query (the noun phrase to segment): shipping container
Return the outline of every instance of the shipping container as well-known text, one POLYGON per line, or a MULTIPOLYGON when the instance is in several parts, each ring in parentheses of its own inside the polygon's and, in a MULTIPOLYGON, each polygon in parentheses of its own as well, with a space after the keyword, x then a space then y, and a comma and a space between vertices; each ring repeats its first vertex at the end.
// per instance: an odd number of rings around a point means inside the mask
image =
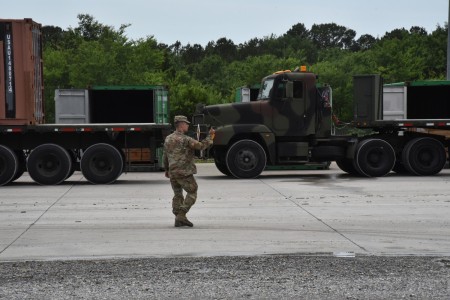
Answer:
POLYGON ((257 101, 260 85, 258 84, 248 87, 240 87, 236 89, 235 100, 236 103, 257 101))
POLYGON ((89 90, 90 123, 168 123, 167 89, 162 86, 95 86, 89 90))
POLYGON ((118 123, 155 123, 160 124, 169 122, 168 92, 166 87, 162 86, 146 85, 144 86, 95 86, 90 89, 57 89, 55 92, 55 117, 56 123, 74 124, 91 123, 97 124, 118 123))
POLYGON ((446 119, 450 114, 450 81, 437 80, 435 81, 425 81, 403 82, 383 85, 383 120, 415 119, 417 120, 424 119, 446 119))
POLYGON ((42 58, 41 29, 41 25, 32 21, 31 19, 15 20, 0 19, 0 125, 4 124, 13 125, 31 125, 44 123, 43 79, 42 58))
POLYGON ((55 122, 59 124, 84 124, 90 122, 89 115, 89 103, 88 90, 84 89, 56 89, 55 92, 55 122))
MULTIPOLYGON (((383 90, 383 106, 384 104, 383 116, 384 120, 404 120, 409 118, 418 120, 423 119, 445 119, 450 113, 450 81, 444 81, 438 80, 436 81, 427 81, 405 82, 384 85, 383 90)), ((409 131, 421 132, 436 135, 443 136, 446 140, 450 139, 450 130, 445 129, 425 128, 413 128, 409 131)))

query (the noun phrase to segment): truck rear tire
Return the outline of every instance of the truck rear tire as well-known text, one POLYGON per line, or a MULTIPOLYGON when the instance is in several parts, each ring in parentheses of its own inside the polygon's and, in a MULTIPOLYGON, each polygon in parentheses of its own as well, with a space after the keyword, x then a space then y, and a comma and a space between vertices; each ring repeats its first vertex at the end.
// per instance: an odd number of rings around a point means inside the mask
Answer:
POLYGON ((60 146, 55 144, 43 144, 32 150, 27 160, 27 167, 30 177, 36 182, 42 185, 56 185, 64 181, 67 177, 72 167, 72 161, 70 156, 66 150, 60 146))
POLYGON ((86 150, 81 158, 80 166, 83 176, 90 182, 94 184, 109 184, 113 182, 122 174, 124 163, 122 155, 118 149, 110 144, 99 143, 93 145, 86 149, 86 150))
POLYGON ((19 166, 18 159, 16 155, 12 150, 5 146, 1 145, 0 146, 0 186, 6 185, 7 184, 13 180, 17 172, 19 166))
POLYGON ((227 152, 226 159, 227 168, 234 177, 247 179, 251 178, 255 178, 259 176, 264 170, 266 166, 266 160, 267 162, 266 154, 262 146, 258 143, 252 140, 241 140, 236 142, 231 146, 227 152))
POLYGON ((356 170, 363 176, 370 177, 380 177, 389 173, 393 168, 395 164, 396 158, 395 152, 393 148, 389 143, 382 139, 370 138, 359 142, 356 148, 355 153, 354 165, 356 170))
POLYGON ((409 172, 415 175, 424 176, 434 175, 440 172, 444 168, 446 161, 446 153, 445 148, 442 143, 435 139, 426 137, 421 138, 415 138, 407 143, 402 152, 402 160, 405 167, 409 172))
POLYGON ((358 176, 360 176, 359 172, 355 169, 353 162, 353 160, 346 158, 342 158, 337 160, 336 159, 336 163, 339 168, 343 171, 351 175, 358 176))

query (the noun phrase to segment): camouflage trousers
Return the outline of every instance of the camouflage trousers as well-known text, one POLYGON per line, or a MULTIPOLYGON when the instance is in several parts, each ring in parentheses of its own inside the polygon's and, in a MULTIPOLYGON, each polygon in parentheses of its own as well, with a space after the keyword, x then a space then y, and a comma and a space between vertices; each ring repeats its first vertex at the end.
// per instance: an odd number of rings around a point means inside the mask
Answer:
POLYGON ((181 210, 187 213, 190 209, 195 203, 197 198, 197 194, 198 186, 195 179, 193 175, 188 176, 180 178, 170 178, 171 185, 174 192, 174 196, 172 200, 172 206, 173 212, 176 216, 181 210), (187 192, 186 197, 183 196, 183 190, 187 192))

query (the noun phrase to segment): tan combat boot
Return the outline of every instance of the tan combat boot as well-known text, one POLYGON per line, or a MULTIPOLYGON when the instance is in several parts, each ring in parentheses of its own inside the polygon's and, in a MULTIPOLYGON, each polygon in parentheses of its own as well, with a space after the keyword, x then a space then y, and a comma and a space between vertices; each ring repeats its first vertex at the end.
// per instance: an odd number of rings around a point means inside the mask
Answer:
POLYGON ((186 216, 186 212, 180 211, 177 215, 175 219, 175 227, 180 227, 184 226, 193 227, 193 223, 192 223, 188 220, 186 216))

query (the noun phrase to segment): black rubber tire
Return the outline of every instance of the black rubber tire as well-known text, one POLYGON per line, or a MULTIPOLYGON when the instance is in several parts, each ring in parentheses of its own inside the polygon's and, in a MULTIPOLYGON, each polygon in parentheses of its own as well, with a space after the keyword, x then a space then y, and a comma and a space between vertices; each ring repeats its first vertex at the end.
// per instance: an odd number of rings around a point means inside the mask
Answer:
POLYGON ((21 150, 14 150, 15 153, 18 159, 18 168, 14 177, 12 180, 13 181, 17 180, 18 179, 25 173, 26 169, 26 158, 25 153, 21 150))
POLYGON ((355 169, 353 162, 353 160, 346 158, 342 158, 337 160, 336 159, 336 163, 339 168, 343 171, 351 175, 358 176, 360 176, 359 172, 355 169))
POLYGON ((232 176, 231 172, 228 169, 226 165, 226 164, 221 163, 216 160, 214 160, 216 168, 223 174, 227 176, 232 176))
POLYGON ((397 160, 392 170, 394 172, 401 175, 406 175, 410 173, 405 167, 403 163, 397 160))
POLYGON ((7 184, 11 182, 16 174, 19 167, 19 164, 18 159, 14 151, 7 147, 2 145, 0 145, 0 186, 6 185, 7 184))
POLYGON ((67 149, 67 151, 69 154, 71 158, 72 162, 72 167, 66 179, 70 178, 75 172, 78 164, 77 163, 77 157, 75 152, 73 151, 75 150, 67 149))
POLYGON ((27 167, 30 177, 39 184, 44 185, 56 185, 64 181, 67 177, 72 167, 72 161, 68 152, 61 146, 54 144, 43 144, 32 150, 27 159, 27 167))
POLYGON ((394 167, 396 160, 395 152, 392 146, 385 140, 373 138, 370 138, 365 140, 360 141, 357 146, 355 152, 354 167, 362 176, 371 177, 380 177, 389 173, 394 167))
POLYGON ((264 170, 266 166, 267 159, 266 154, 262 146, 258 143, 252 140, 241 140, 236 142, 228 149, 226 157, 226 161, 227 167, 233 177, 246 179, 258 177, 264 170))
POLYGON ((226 151, 224 151, 221 149, 215 149, 214 154, 214 162, 218 170, 223 174, 227 176, 232 176, 231 172, 229 171, 227 166, 226 163, 226 151))
POLYGON ((80 164, 81 171, 86 180, 94 184, 109 184, 115 181, 122 174, 124 163, 121 152, 115 147, 109 144, 103 143, 99 143, 91 146, 84 151, 80 164))
POLYGON ((428 176, 437 174, 443 169, 446 163, 446 153, 445 148, 442 143, 435 139, 426 137, 421 138, 415 138, 407 143, 402 152, 402 160, 406 169, 413 174, 421 176, 428 176))

